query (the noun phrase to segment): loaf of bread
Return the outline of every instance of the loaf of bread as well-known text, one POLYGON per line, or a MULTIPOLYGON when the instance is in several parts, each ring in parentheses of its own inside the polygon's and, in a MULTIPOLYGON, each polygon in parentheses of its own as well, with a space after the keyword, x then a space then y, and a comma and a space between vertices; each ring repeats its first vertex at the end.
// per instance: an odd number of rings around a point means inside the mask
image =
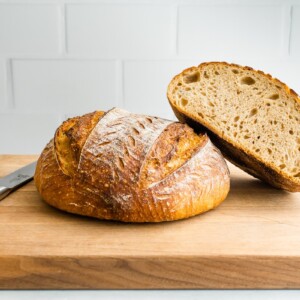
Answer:
POLYGON ((276 187, 291 191, 300 191, 300 100, 297 94, 283 83, 269 75, 251 68, 222 62, 211 62, 187 69, 173 78, 168 88, 167 95, 170 103, 178 119, 197 129, 204 128, 216 146, 221 150, 225 157, 233 163, 254 176, 263 180, 276 187))
POLYGON ((213 145, 205 134, 196 134, 188 125, 153 117, 134 114, 115 108, 106 113, 99 111, 65 121, 57 130, 54 137, 45 148, 39 158, 34 179, 38 190, 44 200, 49 204, 67 212, 104 219, 117 220, 127 222, 155 222, 176 220, 193 216, 214 208, 224 200, 229 190, 229 173, 225 161, 217 148, 213 145))

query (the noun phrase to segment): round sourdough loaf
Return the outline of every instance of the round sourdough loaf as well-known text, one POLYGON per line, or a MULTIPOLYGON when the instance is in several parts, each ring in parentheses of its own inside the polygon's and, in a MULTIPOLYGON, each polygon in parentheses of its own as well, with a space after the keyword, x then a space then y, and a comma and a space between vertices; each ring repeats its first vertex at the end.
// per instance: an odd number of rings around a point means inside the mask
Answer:
POLYGON ((156 222, 176 220, 193 216, 214 208, 222 202, 228 194, 230 182, 228 168, 218 149, 213 145, 205 134, 197 134, 187 125, 155 117, 133 114, 123 110, 115 108, 105 113, 100 111, 67 120, 57 130, 54 137, 45 148, 39 158, 34 179, 38 190, 44 200, 49 204, 67 212, 104 219, 117 220, 127 222, 156 222))

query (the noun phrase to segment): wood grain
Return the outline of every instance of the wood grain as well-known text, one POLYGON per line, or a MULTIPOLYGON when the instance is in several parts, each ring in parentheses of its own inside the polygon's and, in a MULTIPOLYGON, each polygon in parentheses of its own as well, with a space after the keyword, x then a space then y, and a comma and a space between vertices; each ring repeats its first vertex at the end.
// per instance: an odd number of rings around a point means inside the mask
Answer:
MULTIPOLYGON (((128 224, 104 221, 64 213, 49 206, 40 199, 32 181, 0 202, 0 289, 129 289, 180 288, 184 289, 207 288, 221 289, 242 288, 300 288, 300 194, 277 190, 253 178, 231 165, 231 190, 229 196, 219 208, 199 216, 180 221, 156 224, 128 224)), ((34 160, 37 156, 14 156, 0 155, 0 177, 34 160)))

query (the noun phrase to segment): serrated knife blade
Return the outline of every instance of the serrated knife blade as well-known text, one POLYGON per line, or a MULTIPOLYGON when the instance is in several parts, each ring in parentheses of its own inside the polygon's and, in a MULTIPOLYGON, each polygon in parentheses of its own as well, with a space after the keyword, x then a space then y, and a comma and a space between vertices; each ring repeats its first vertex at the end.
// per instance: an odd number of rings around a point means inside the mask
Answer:
POLYGON ((22 185, 27 182, 33 179, 33 178, 35 171, 37 162, 36 161, 19 169, 11 173, 4 177, 0 178, 0 200, 4 199, 9 193, 15 190, 22 185))

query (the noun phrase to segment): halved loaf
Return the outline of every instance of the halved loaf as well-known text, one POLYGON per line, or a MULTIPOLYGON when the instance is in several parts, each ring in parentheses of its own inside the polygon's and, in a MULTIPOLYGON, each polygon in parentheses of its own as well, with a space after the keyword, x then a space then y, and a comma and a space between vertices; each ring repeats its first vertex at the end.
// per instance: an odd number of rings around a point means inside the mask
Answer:
POLYGON ((109 219, 127 222, 155 222, 176 220, 193 216, 214 208, 224 200, 229 190, 229 173, 224 159, 220 152, 210 141, 206 134, 197 134, 187 125, 154 117, 134 114, 115 108, 105 113, 100 111, 67 120, 57 130, 54 137, 43 151, 38 161, 35 176, 35 183, 40 194, 47 203, 62 210, 78 214, 104 219, 109 219))
POLYGON ((276 187, 291 191, 300 191, 300 100, 297 94, 285 84, 269 75, 251 68, 223 62, 211 62, 187 69, 173 78, 168 88, 167 95, 170 103, 179 120, 186 123, 195 128, 206 128, 212 141, 216 144, 228 160, 254 176, 263 180, 276 187))

